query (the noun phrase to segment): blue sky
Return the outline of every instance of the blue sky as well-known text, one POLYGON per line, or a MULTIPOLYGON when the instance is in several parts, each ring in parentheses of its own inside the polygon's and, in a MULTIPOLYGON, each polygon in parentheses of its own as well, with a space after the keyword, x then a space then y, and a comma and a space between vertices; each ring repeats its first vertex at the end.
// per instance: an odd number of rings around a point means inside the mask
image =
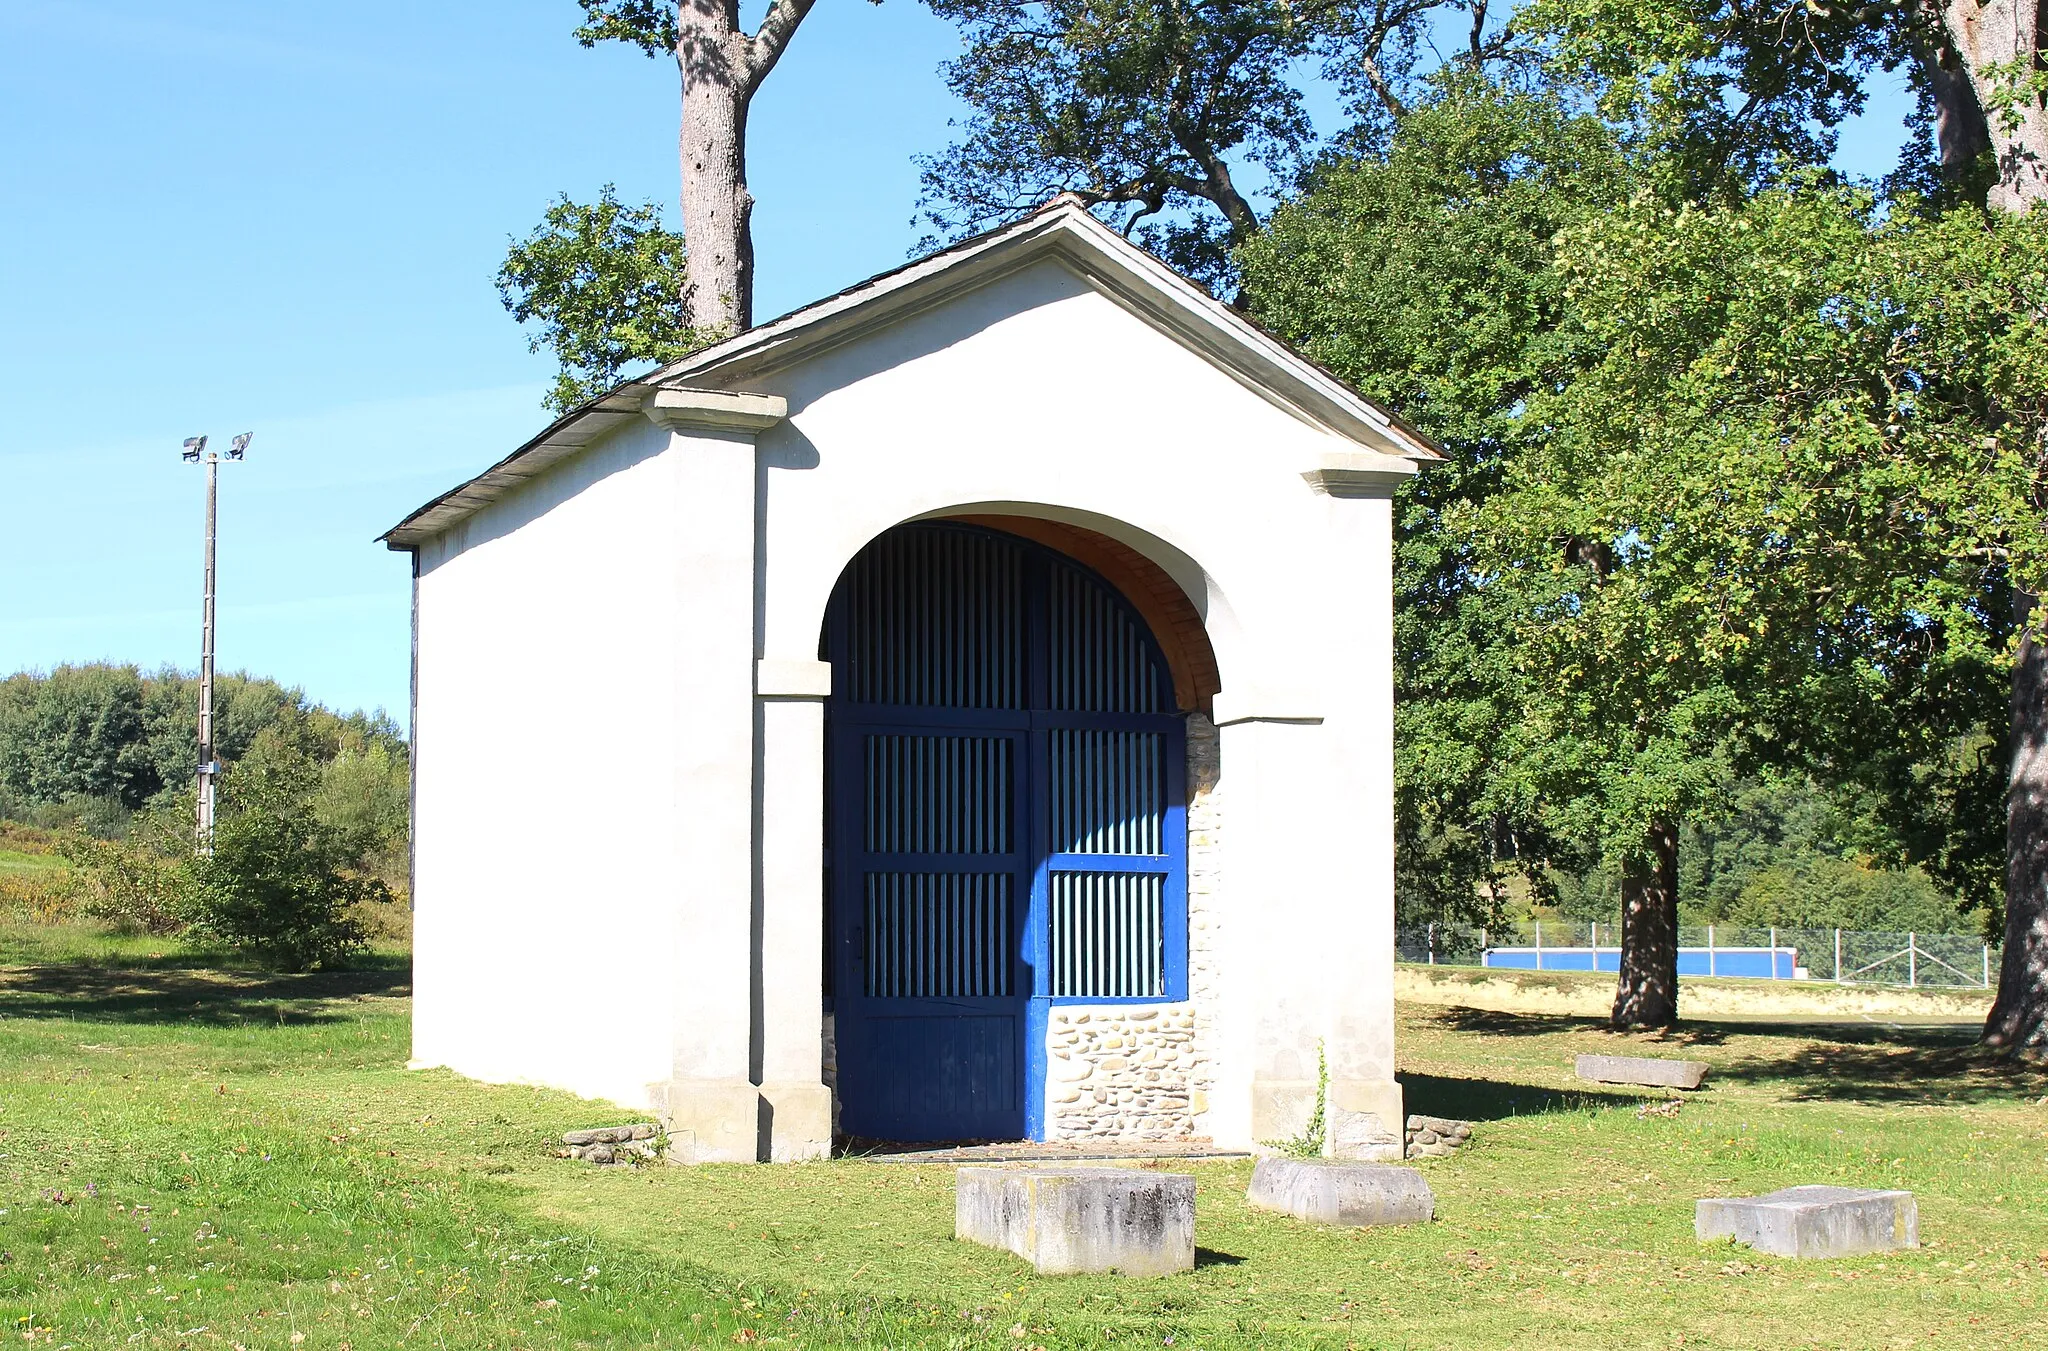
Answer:
MULTIPOLYGON (((629 200, 674 198, 675 69, 622 48, 580 49, 573 0, 367 0, 335 6, 0 0, 0 297, 0 396, 9 415, 0 443, 0 673, 82 659, 196 665, 201 472, 178 461, 184 436, 255 431, 249 461, 223 469, 219 662, 295 683, 330 706, 406 709, 407 563, 371 540, 420 502, 499 458, 538 428, 551 363, 530 353, 491 283, 510 234, 526 232, 557 192, 588 201, 609 181, 629 200)), ((936 69, 957 48, 951 29, 908 0, 821 0, 757 101, 749 134, 758 266, 756 314, 773 315, 901 262, 915 241, 916 154, 942 148, 956 112, 936 69)), ((1903 99, 1890 93, 1846 140, 1844 167, 1883 173, 1895 159, 1903 99)))

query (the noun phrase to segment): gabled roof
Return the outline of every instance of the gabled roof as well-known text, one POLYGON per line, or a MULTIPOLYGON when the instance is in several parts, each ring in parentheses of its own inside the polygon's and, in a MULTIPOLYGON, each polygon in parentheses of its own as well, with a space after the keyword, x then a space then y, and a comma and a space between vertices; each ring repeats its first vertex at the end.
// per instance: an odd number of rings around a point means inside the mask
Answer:
POLYGON ((1092 216, 1077 196, 1063 194, 1023 219, 892 270, 629 381, 568 413, 493 467, 420 508, 381 537, 394 550, 412 549, 626 422, 641 416, 645 401, 657 388, 742 388, 745 379, 793 364, 1051 256, 1084 275, 1109 298, 1195 351, 1263 397, 1373 455, 1410 464, 1442 459, 1430 440, 1092 216))

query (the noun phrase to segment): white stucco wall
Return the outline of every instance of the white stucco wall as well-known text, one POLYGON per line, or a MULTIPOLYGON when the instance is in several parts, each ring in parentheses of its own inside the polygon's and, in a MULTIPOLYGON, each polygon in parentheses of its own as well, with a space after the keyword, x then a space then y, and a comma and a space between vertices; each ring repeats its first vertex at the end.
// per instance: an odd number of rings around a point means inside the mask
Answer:
POLYGON ((669 1077, 676 826, 672 690, 679 646, 673 457, 664 454, 668 434, 644 422, 488 508, 420 553, 418 621, 414 1060, 489 1080, 540 1082, 632 1105, 645 1105, 649 1083, 669 1077))
POLYGON ((1292 1135, 1309 1109, 1317 1041, 1329 1045, 1336 1108, 1399 1113, 1392 1058, 1391 517, 1386 497, 1331 498, 1302 475, 1359 447, 1282 408, 1049 259, 801 361, 754 359, 692 382, 786 398, 788 420, 759 434, 753 504, 730 498, 733 460, 696 459, 654 423, 634 422, 422 549, 419 589, 416 1058, 486 1078, 533 1080, 637 1104, 655 1079, 735 1082, 733 1038, 753 1036, 755 1076, 800 1086, 817 1036, 816 943, 802 925, 811 870, 764 868, 755 841, 817 839, 821 794, 790 767, 812 764, 813 712, 735 713, 745 625, 732 564, 742 543, 755 559, 751 658, 780 673, 816 662, 826 602, 845 564, 876 534, 917 516, 1013 513, 1069 521, 1120 539, 1165 569, 1203 615, 1222 675, 1215 712, 1228 817, 1206 844, 1202 988, 1188 1046, 1200 1046, 1207 1093, 1186 1103, 1200 1130, 1231 1145, 1292 1135), (753 901, 768 918, 758 991, 750 992, 744 923, 753 901), (767 725, 778 750, 741 752, 767 725))

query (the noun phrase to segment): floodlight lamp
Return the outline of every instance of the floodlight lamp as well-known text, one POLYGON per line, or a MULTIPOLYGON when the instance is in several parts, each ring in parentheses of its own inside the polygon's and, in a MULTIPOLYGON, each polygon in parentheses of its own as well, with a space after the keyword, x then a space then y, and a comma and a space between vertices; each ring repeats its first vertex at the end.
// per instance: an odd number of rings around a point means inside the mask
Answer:
POLYGON ((183 444, 183 449, 181 457, 185 462, 198 462, 207 443, 207 437, 203 435, 186 439, 183 444))
POLYGON ((248 445, 252 438, 253 432, 246 432, 236 436, 232 439, 228 459, 238 461, 243 459, 248 445))

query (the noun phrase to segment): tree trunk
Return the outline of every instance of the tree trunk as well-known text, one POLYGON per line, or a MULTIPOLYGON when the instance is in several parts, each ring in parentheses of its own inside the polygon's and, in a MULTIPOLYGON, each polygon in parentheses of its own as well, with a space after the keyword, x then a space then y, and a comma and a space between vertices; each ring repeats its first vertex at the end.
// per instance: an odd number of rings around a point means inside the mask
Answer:
POLYGON ((1988 128, 1968 71, 1949 39, 1940 13, 1946 0, 1923 0, 1916 17, 1916 32, 1924 35, 1917 52, 1933 105, 1935 149, 1942 176, 1952 183, 1965 179, 1978 157, 1989 145, 1988 128))
POLYGON ((1619 980, 1610 1022, 1617 1028, 1666 1028, 1678 1022, 1677 985, 1678 914, 1677 903, 1677 828, 1660 821, 1649 828, 1641 855, 1625 860, 1622 877, 1622 924, 1619 980))
POLYGON ((1985 1044, 2008 1053, 2039 1057, 2048 1053, 2048 648, 2041 629, 2048 620, 2033 597, 2023 597, 2023 633, 2012 676, 2011 717, 2013 748, 2007 805, 2006 925, 1998 994, 1982 1035, 1985 1044))
POLYGON ((753 254, 750 226, 752 199, 745 180, 745 134, 750 94, 736 67, 744 61, 744 37, 734 33, 684 34, 677 55, 683 69, 679 153, 681 164, 681 211, 687 251, 686 282, 682 299, 687 323, 704 333, 737 333, 751 325, 753 254))
MULTIPOLYGON (((2048 1055, 2048 647, 2044 647, 2044 617, 2037 596, 2023 593, 2016 598, 2021 628, 2012 681, 2010 721, 2012 757, 2007 804, 2006 932, 1998 994, 1983 1033, 1984 1044, 2011 1054, 2048 1055)), ((1982 111, 1998 174, 1986 202, 1993 209, 2021 213, 2048 201, 2048 95, 2013 93, 2048 68, 2048 0, 1944 0, 1944 29, 1966 68, 1982 111)))
POLYGON ((706 336, 732 335, 751 326, 754 258, 750 224, 753 199, 746 182, 746 127, 752 96, 779 60, 815 0, 774 0, 755 35, 740 29, 737 0, 676 0, 676 53, 682 86, 680 135, 681 207, 687 252, 686 279, 682 302, 688 324, 706 336))
POLYGON ((1994 209, 2020 211, 2048 198, 2048 102, 2039 93, 2014 94, 2044 68, 2044 38, 2048 38, 2048 0, 1944 0, 1943 26, 1967 73, 1984 118, 1998 173, 1987 202, 1994 209))

